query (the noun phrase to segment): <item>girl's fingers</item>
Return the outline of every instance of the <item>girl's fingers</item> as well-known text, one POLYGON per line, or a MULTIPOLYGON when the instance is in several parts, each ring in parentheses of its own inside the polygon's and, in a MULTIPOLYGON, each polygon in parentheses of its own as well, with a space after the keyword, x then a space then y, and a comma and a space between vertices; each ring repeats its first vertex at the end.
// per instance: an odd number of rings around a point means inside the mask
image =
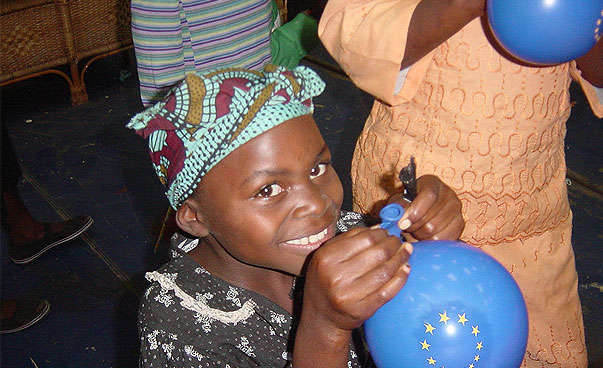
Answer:
POLYGON ((434 178, 427 178, 420 183, 423 184, 418 196, 409 207, 407 211, 408 215, 406 219, 403 217, 399 223, 400 227, 405 231, 412 234, 416 239, 431 239, 436 236, 442 239, 444 230, 449 228, 450 224, 454 222, 458 227, 459 223, 458 218, 462 220, 461 209, 462 205, 452 190, 440 181, 434 178))
POLYGON ((374 295, 369 296, 369 301, 372 297, 374 303, 376 303, 379 307, 389 301, 399 292, 406 282, 409 275, 411 271, 411 269, 408 263, 403 263, 400 267, 394 276, 373 294, 374 295))
POLYGON ((408 243, 401 244, 399 239, 393 236, 387 238, 382 242, 358 254, 356 257, 348 259, 343 265, 347 270, 353 270, 354 277, 350 279, 350 284, 357 280, 361 279, 375 270, 379 270, 384 271, 383 278, 387 278, 387 271, 394 272, 401 264, 407 261, 410 254, 409 247, 412 252, 412 246, 408 243))
POLYGON ((438 206, 434 206, 419 223, 415 224, 415 228, 411 227, 408 231, 412 232, 414 236, 420 239, 429 239, 442 231, 449 226, 449 224, 459 217, 459 213, 455 213, 447 211, 446 208, 438 208, 438 206))
POLYGON ((357 254, 354 258, 351 258, 346 261, 346 266, 351 268, 354 267, 360 268, 361 265, 368 270, 376 267, 382 263, 388 261, 402 250, 406 253, 412 252, 412 246, 401 243, 400 239, 394 236, 388 236, 373 246, 366 249, 362 252, 357 254))
POLYGON ((422 220, 430 209, 436 205, 438 201, 440 193, 439 184, 439 179, 427 175, 419 178, 419 190, 417 196, 405 210, 404 214, 399 222, 401 229, 404 225, 405 220, 409 220, 412 225, 406 228, 411 231, 413 226, 418 223, 424 222, 422 220))
POLYGON ((465 223, 464 219, 460 216, 457 216, 443 229, 430 237, 429 240, 454 240, 459 239, 464 229, 465 223))
POLYGON ((409 272, 412 272, 407 264, 402 264, 395 273, 388 281, 384 283, 378 288, 372 292, 367 294, 364 298, 356 303, 358 309, 364 312, 363 319, 366 320, 376 312, 376 310, 392 299, 402 288, 406 282, 409 272))
POLYGON ((445 220, 444 216, 440 217, 443 213, 443 206, 446 204, 442 201, 431 201, 431 197, 428 201, 420 201, 418 196, 416 202, 413 202, 418 210, 415 211, 409 215, 409 219, 411 222, 408 227, 404 230, 413 234, 416 238, 421 238, 418 232, 433 231, 437 226, 439 221, 445 220))
MULTIPOLYGON (((346 269, 351 270, 355 270, 354 275, 346 279, 348 285, 353 285, 356 292, 351 296, 353 303, 366 298, 369 295, 376 292, 401 272, 401 267, 408 262, 409 257, 412 252, 412 246, 410 243, 398 244, 396 251, 388 260, 377 262, 373 261, 375 252, 368 250, 362 253, 355 259, 346 262, 346 269)), ((341 290, 347 294, 351 288, 346 285, 341 290)), ((399 240, 393 239, 397 242, 399 240)))
POLYGON ((405 247, 401 244, 399 239, 390 235, 379 242, 352 256, 348 256, 345 260, 341 260, 335 264, 323 264, 323 271, 328 279, 336 279, 345 294, 354 290, 367 289, 358 287, 357 280, 361 279, 364 275, 377 268, 381 268, 385 274, 389 271, 394 271, 399 266, 394 263, 399 263, 401 258, 405 263, 409 255, 408 251, 410 244, 405 247))
POLYGON ((388 237, 388 235, 386 231, 382 229, 354 228, 347 232, 337 236, 329 241, 318 250, 316 254, 320 254, 320 257, 332 258, 333 262, 340 263, 354 257, 359 253, 388 237))

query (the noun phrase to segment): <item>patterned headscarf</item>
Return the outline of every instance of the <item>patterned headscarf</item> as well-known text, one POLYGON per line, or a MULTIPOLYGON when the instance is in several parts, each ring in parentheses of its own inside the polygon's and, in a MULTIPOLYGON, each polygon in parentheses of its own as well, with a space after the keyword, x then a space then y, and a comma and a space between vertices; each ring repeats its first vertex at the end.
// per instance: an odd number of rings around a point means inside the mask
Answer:
POLYGON ((300 66, 290 70, 272 65, 267 65, 262 72, 243 69, 220 69, 190 74, 170 91, 165 99, 133 117, 127 126, 148 140, 151 159, 159 179, 167 187, 166 196, 175 210, 192 194, 204 175, 227 155, 246 142, 272 128, 290 119, 313 113, 312 99, 323 91, 325 84, 315 72, 306 67, 300 66))

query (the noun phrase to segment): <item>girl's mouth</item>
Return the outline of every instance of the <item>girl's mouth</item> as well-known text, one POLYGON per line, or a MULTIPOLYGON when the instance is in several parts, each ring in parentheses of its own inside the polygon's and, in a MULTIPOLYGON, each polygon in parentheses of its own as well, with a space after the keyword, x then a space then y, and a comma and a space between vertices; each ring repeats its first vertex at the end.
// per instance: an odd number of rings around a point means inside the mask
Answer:
POLYGON ((334 236, 334 225, 330 225, 318 233, 313 234, 303 237, 286 241, 286 242, 281 243, 283 246, 300 249, 306 250, 312 250, 316 249, 326 241, 334 236))
POLYGON ((318 242, 325 238, 328 231, 328 228, 326 228, 320 232, 316 234, 309 235, 309 236, 291 240, 286 242, 287 244, 296 245, 307 245, 318 242))

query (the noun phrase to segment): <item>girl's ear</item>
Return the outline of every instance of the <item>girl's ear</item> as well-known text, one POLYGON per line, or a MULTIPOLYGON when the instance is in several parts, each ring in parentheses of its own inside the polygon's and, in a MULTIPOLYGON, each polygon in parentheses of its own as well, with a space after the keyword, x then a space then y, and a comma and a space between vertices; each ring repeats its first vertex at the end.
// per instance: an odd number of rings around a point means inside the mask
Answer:
POLYGON ((175 217, 176 222, 180 229, 181 229, 187 233, 200 238, 205 237, 209 235, 209 229, 201 212, 197 207, 195 202, 188 198, 180 207, 177 211, 175 217))

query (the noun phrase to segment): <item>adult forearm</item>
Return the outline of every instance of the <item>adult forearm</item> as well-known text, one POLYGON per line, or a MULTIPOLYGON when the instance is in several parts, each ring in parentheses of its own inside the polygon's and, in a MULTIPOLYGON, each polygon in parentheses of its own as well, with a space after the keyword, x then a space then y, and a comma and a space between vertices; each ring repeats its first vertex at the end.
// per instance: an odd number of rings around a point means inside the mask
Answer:
POLYGON ((443 42, 461 29, 472 20, 483 15, 485 11, 485 0, 422 0, 414 11, 409 27, 408 37, 404 55, 401 65, 401 70, 411 65, 434 49, 443 42))
POLYGON ((596 45, 586 54, 576 60, 577 66, 580 70, 584 79, 585 79, 595 86, 600 88, 603 87, 603 42, 598 41, 596 45))

